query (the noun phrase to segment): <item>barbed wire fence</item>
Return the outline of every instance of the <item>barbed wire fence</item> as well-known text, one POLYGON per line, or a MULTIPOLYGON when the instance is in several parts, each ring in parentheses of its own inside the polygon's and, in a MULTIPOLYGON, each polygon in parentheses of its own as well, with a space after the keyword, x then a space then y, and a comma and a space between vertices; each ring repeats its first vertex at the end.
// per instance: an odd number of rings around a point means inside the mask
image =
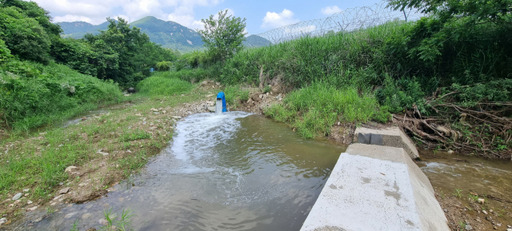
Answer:
POLYGON ((417 20, 423 15, 415 10, 395 11, 386 7, 387 3, 382 3, 371 6, 348 9, 325 18, 302 21, 298 23, 274 29, 258 34, 256 34, 270 41, 274 44, 295 39, 306 36, 322 36, 328 33, 333 33, 345 31, 348 32, 375 26, 394 20, 409 21, 417 20))

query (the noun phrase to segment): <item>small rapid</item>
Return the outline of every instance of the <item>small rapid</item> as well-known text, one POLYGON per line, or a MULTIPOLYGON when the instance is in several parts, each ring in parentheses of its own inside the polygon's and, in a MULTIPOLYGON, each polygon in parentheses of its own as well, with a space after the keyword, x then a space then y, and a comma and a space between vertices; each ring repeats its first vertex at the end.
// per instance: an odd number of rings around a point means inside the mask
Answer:
POLYGON ((312 207, 340 153, 344 151, 344 147, 333 145, 325 141, 304 140, 291 131, 286 125, 274 122, 261 116, 243 112, 227 112, 225 113, 207 113, 191 115, 178 122, 170 145, 159 155, 150 161, 143 172, 114 187, 111 193, 97 200, 82 204, 75 204, 62 208, 50 215, 46 214, 42 220, 37 218, 42 214, 32 213, 24 223, 19 226, 19 230, 69 230, 76 221, 80 230, 85 230, 92 227, 99 229, 104 210, 112 209, 113 213, 121 214, 121 210, 128 209, 134 214, 130 220, 135 230, 298 230, 312 207))

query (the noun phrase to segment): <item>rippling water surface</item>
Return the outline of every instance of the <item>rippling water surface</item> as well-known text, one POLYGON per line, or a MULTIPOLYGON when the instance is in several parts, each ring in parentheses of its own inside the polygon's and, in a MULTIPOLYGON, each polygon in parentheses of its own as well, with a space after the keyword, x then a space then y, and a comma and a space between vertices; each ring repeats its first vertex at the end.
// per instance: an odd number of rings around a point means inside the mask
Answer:
POLYGON ((242 112, 231 112, 220 114, 197 114, 188 117, 178 123, 172 143, 164 151, 150 162, 142 173, 118 185, 107 196, 95 201, 63 208, 39 222, 27 222, 19 229, 50 230, 69 230, 75 221, 81 231, 91 227, 100 228, 99 220, 104 217, 103 212, 111 208, 113 213, 120 214, 123 209, 129 209, 134 216, 130 219, 135 230, 298 230, 301 226, 324 184, 340 153, 344 151, 344 147, 336 146, 323 141, 303 140, 285 126, 262 117, 242 112))

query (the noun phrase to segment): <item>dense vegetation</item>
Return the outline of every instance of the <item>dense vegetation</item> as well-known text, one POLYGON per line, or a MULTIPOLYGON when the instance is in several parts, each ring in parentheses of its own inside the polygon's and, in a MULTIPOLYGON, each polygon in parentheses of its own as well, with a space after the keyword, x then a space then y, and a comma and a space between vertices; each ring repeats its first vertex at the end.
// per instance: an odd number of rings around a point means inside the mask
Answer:
MULTIPOLYGON (((510 77, 512 70, 512 41, 508 38, 512 31, 510 11, 512 4, 503 2, 497 5, 479 6, 482 2, 454 4, 459 1, 450 1, 446 9, 442 3, 424 11, 432 16, 413 22, 396 21, 363 30, 330 34, 323 37, 305 37, 297 40, 285 42, 268 47, 240 51, 220 65, 206 53, 189 54, 175 62, 175 70, 183 70, 176 73, 189 73, 193 70, 203 70, 227 85, 244 83, 262 87, 271 84, 281 84, 291 89, 302 89, 297 92, 311 91, 312 97, 318 97, 327 91, 350 93, 357 88, 358 95, 368 100, 375 96, 380 105, 378 114, 387 112, 406 114, 408 121, 417 121, 407 124, 412 135, 416 135, 419 141, 432 147, 451 148, 472 152, 479 150, 479 154, 490 157, 505 158, 511 156, 507 151, 512 145, 511 118, 512 84, 510 77), (426 116, 436 123, 421 123, 426 116), (486 11, 474 12, 480 7, 486 11), (322 91, 313 91, 321 86, 322 91)), ((315 103, 306 107, 297 107, 295 100, 305 100, 294 91, 282 104, 268 111, 269 116, 291 123, 296 128, 312 126, 301 133, 307 136, 329 133, 328 127, 338 120, 347 121, 344 111, 337 107, 330 108, 328 113, 321 116, 315 103), (317 122, 311 122, 313 116, 317 122)), ((371 114, 354 122, 363 122, 369 119, 386 120, 382 115, 374 118, 371 114)), ((423 7, 437 2, 412 1, 414 6, 423 7)), ((391 1, 390 6, 398 7, 404 1, 391 1)), ((329 98, 336 98, 334 92, 329 98)))
POLYGON ((35 3, 17 0, 1 0, 0 5, 0 127, 26 130, 55 122, 103 105, 120 101, 122 97, 120 88, 135 87, 138 82, 149 76, 150 70, 157 62, 174 60, 176 56, 173 52, 164 49, 149 41, 148 36, 140 32, 138 28, 130 27, 126 21, 109 19, 108 29, 96 35, 88 35, 82 40, 64 39, 60 37, 61 30, 58 25, 51 23, 47 12, 35 3))

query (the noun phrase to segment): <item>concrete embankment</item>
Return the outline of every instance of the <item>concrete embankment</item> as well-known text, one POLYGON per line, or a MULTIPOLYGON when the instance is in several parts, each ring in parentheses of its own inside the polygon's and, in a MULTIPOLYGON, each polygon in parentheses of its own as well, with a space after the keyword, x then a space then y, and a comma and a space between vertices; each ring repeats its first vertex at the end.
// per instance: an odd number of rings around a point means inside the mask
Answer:
MULTIPOLYGON (((324 230, 449 230, 446 217, 434 195, 434 191, 428 179, 411 159, 417 151, 413 145, 398 142, 391 136, 382 139, 382 135, 390 132, 374 132, 370 130, 364 130, 366 135, 360 136, 358 140, 370 143, 377 142, 382 145, 364 144, 358 143, 350 145, 344 154, 342 153, 323 189, 301 229, 305 231, 313 230, 317 231, 324 230), (392 140, 391 145, 399 147, 384 146, 387 140, 392 140), (404 150, 403 146, 407 146, 409 151, 404 150)), ((401 135, 392 129, 387 129, 394 134, 401 135)))

